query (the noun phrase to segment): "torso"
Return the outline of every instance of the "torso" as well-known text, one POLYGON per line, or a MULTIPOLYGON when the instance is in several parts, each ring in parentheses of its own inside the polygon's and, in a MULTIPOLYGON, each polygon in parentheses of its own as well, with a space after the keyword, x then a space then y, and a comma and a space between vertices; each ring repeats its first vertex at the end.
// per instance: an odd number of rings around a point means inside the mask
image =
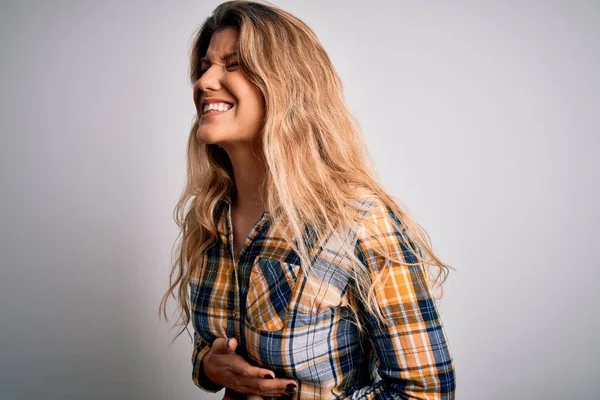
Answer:
MULTIPOLYGON (((277 377, 296 379, 300 386, 296 399, 315 400, 326 400, 345 397, 342 392, 347 385, 371 381, 369 365, 372 354, 368 343, 364 344, 354 328, 346 299, 351 290, 345 290, 350 276, 328 257, 336 255, 337 247, 329 248, 321 253, 322 257, 313 264, 313 270, 326 285, 310 285, 300 270, 300 260, 288 241, 283 239, 283 226, 266 218, 246 250, 251 250, 240 260, 240 253, 252 230, 265 210, 240 210, 231 205, 229 217, 226 206, 217 223, 223 237, 207 250, 202 276, 191 282, 194 330, 208 343, 218 337, 235 337, 240 344, 238 353, 251 364, 264 366, 275 371, 277 377), (227 233, 230 227, 233 232, 233 243, 228 242, 227 233), (235 262, 227 255, 230 249, 235 255, 235 262), (352 366, 342 375, 341 366, 352 366), (227 226, 227 218, 232 225, 227 226)), ((327 243, 333 245, 340 243, 337 239, 327 243)), ((277 400, 268 395, 264 400, 277 400)))

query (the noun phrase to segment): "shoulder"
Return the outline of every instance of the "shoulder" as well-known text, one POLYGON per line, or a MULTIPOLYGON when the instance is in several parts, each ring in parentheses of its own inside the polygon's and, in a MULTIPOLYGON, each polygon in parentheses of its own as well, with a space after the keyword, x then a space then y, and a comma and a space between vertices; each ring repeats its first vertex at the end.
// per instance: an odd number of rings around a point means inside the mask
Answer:
POLYGON ((384 234, 390 234, 399 233, 398 231, 402 229, 402 209, 396 204, 389 200, 384 199, 371 192, 361 191, 357 195, 354 202, 359 218, 357 218, 358 226, 358 238, 384 234))
POLYGON ((355 202, 360 208, 361 217, 357 226, 355 248, 355 253, 364 259, 371 257, 379 262, 379 258, 384 254, 410 262, 417 262, 416 253, 420 251, 415 238, 410 219, 403 209, 391 199, 386 200, 374 195, 367 194, 355 202))

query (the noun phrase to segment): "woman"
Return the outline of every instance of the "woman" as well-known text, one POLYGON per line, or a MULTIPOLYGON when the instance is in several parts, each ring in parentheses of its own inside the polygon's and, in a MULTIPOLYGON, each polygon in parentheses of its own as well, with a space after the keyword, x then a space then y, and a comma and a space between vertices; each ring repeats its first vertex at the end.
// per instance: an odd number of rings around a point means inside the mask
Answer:
POLYGON ((268 4, 231 0, 218 6, 197 32, 191 55, 191 77, 197 114, 188 142, 188 177, 185 191, 176 208, 176 219, 183 232, 171 278, 171 286, 160 303, 166 319, 165 302, 170 294, 178 299, 184 331, 191 319, 194 328, 193 381, 198 387, 213 393, 227 387, 224 398, 294 397, 298 399, 385 398, 454 399, 455 385, 454 365, 432 294, 429 267, 437 267, 440 288, 449 270, 433 253, 427 235, 379 184, 366 155, 359 128, 344 102, 342 83, 326 53, 311 29, 296 17, 268 4))

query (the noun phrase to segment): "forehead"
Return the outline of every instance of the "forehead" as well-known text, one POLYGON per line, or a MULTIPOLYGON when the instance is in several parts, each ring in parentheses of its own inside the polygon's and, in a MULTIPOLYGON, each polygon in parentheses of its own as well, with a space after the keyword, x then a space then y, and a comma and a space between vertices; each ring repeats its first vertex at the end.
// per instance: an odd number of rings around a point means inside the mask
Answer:
POLYGON ((206 54, 201 60, 202 61, 226 60, 229 56, 236 51, 239 34, 238 30, 234 28, 226 28, 214 33, 211 38, 206 54))

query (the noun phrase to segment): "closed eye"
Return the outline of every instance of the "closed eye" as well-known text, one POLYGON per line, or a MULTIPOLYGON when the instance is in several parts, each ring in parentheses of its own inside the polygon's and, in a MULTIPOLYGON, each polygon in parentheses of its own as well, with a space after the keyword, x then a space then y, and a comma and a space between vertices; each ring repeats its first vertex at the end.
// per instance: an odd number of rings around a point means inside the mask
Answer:
MULTIPOLYGON (((200 68, 199 74, 200 76, 204 74, 209 68, 210 67, 206 67, 201 69, 200 68)), ((231 63, 226 65, 226 68, 231 68, 235 66, 239 66, 239 63, 231 63)))

